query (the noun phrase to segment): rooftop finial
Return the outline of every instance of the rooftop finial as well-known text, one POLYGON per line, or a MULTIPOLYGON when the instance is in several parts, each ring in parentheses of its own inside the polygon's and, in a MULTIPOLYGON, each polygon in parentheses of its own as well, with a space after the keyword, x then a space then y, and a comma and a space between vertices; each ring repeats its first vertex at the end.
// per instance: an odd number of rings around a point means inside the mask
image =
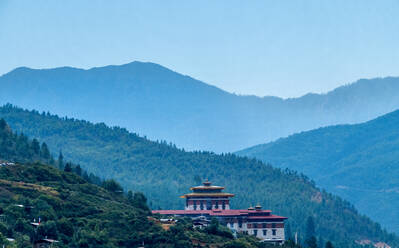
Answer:
POLYGON ((211 184, 210 180, 209 182, 208 179, 205 179, 207 180, 203 183, 205 187, 206 186, 210 186, 211 184))

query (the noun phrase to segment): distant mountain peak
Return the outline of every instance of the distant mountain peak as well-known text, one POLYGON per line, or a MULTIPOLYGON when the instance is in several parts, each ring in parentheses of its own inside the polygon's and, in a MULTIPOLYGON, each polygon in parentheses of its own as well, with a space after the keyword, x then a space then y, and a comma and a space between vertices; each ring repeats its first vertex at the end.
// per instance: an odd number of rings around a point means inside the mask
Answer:
POLYGON ((77 118, 121 126, 154 139, 168 140, 189 150, 209 150, 217 152, 230 152, 273 140, 298 132, 335 124, 352 124, 366 121, 399 108, 399 78, 389 77, 358 81, 348 86, 340 87, 325 94, 308 94, 302 97, 286 99, 271 96, 263 97, 232 94, 221 89, 190 77, 180 74, 161 65, 150 62, 133 61, 122 65, 113 65, 83 69, 68 67, 36 70, 24 67, 18 68, 0 78, 0 104, 10 103, 26 108, 52 112, 77 118))

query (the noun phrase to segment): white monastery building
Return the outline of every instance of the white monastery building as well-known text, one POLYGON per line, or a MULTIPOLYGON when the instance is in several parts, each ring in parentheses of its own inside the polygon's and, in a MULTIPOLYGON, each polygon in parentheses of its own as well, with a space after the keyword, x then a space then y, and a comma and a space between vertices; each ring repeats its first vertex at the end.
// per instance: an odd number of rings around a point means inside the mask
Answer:
POLYGON ((212 218, 216 218, 221 224, 225 225, 234 232, 240 232, 255 236, 266 242, 283 243, 285 240, 284 221, 288 218, 272 214, 271 210, 262 210, 262 208, 259 204, 255 208, 251 207, 245 210, 230 209, 230 203, 229 199, 235 195, 233 194, 222 192, 225 187, 217 186, 212 186, 211 182, 205 181, 203 185, 190 188, 191 192, 180 197, 186 199, 184 210, 155 210, 151 212, 170 216, 184 216, 196 219, 200 217, 209 220, 212 218))

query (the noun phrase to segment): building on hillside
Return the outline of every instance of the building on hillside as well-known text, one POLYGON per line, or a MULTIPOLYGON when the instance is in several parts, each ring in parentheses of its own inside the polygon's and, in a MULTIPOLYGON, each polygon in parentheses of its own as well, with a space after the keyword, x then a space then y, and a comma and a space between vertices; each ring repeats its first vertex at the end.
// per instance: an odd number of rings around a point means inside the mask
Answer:
POLYGON ((379 248, 390 248, 392 247, 387 244, 383 242, 378 242, 374 244, 374 247, 379 248))
POLYGON ((206 218, 209 222, 211 218, 216 218, 221 224, 225 225, 234 232, 239 232, 256 236, 266 242, 281 243, 285 241, 284 221, 288 218, 272 214, 271 210, 263 210, 261 206, 259 205, 242 210, 230 209, 230 198, 235 196, 232 194, 223 192, 224 187, 218 186, 212 186, 210 181, 205 181, 203 185, 190 188, 192 192, 180 197, 186 199, 184 210, 157 210, 151 211, 155 214, 158 214, 170 216, 181 216, 190 217, 194 220, 206 218))
POLYGON ((46 238, 44 239, 36 240, 33 247, 36 248, 49 248, 53 247, 53 245, 59 242, 59 241, 51 239, 46 238))

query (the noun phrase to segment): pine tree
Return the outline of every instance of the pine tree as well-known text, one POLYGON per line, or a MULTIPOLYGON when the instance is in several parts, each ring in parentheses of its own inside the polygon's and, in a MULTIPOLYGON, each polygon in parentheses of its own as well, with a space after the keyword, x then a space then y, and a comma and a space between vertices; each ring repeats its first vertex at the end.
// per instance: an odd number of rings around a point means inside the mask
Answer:
POLYGON ((77 165, 74 170, 77 175, 82 176, 82 170, 80 165, 77 165))
POLYGON ((334 247, 331 242, 332 241, 328 241, 325 246, 325 248, 334 248, 334 247))
POLYGON ((290 223, 289 222, 286 224, 285 231, 286 240, 288 240, 292 239, 292 232, 290 223))
POLYGON ((319 247, 317 245, 317 239, 313 236, 311 237, 305 241, 305 247, 308 248, 315 248, 319 247))
POLYGON ((64 171, 67 172, 72 172, 72 167, 70 163, 66 163, 65 168, 64 166, 64 171))
POLYGON ((40 144, 37 139, 33 139, 32 142, 31 146, 32 146, 33 153, 36 155, 39 155, 40 157, 40 144))
POLYGON ((193 179, 194 179, 195 186, 196 185, 201 185, 202 181, 200 176, 199 175, 195 175, 193 179))
POLYGON ((59 169, 63 170, 64 168, 63 156, 62 151, 60 151, 58 159, 58 165, 59 169))
POLYGON ((318 247, 322 248, 323 246, 324 248, 324 240, 320 235, 318 238, 318 247))
POLYGON ((47 161, 50 159, 50 152, 46 143, 43 142, 41 146, 40 153, 41 157, 47 161))
POLYGON ((7 124, 5 120, 4 119, 0 119, 0 130, 5 130, 7 126, 7 124))
POLYGON ((90 179, 88 174, 87 171, 84 171, 82 176, 84 180, 87 180, 85 181, 90 182, 90 179))
POLYGON ((130 189, 127 194, 127 198, 129 201, 130 202, 134 201, 133 200, 133 193, 130 189))
POLYGON ((309 216, 306 223, 306 235, 305 244, 307 248, 317 248, 317 240, 315 236, 315 226, 314 221, 312 216, 309 216))
POLYGON ((307 218, 306 227, 306 239, 310 239, 310 238, 315 236, 315 226, 314 221, 312 216, 310 216, 307 218))

